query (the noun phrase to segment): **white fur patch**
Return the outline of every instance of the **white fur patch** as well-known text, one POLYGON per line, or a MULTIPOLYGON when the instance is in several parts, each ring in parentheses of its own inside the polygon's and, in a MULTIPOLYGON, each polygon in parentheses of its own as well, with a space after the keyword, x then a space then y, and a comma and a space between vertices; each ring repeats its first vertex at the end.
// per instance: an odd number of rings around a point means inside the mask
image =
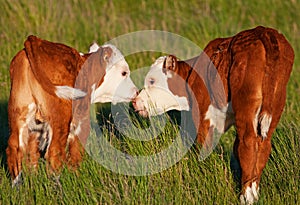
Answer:
POLYGON ((74 132, 74 133, 77 137, 81 131, 81 121, 80 121, 77 126, 74 132))
POLYGON ((261 108, 260 106, 256 112, 255 116, 253 120, 253 126, 255 134, 257 135, 258 122, 258 118, 261 110, 261 108))
POLYGON ((22 176, 21 178, 22 171, 20 171, 20 172, 16 178, 12 181, 12 187, 18 186, 18 185, 22 183, 22 176))
POLYGON ((257 202, 259 197, 258 193, 259 189, 257 186, 256 182, 255 182, 253 183, 252 184, 250 188, 250 186, 246 188, 245 193, 242 195, 240 197, 241 204, 245 204, 249 205, 255 203, 253 202, 257 202))
POLYGON ((259 120, 260 124, 260 127, 261 135, 263 139, 267 138, 267 136, 272 120, 272 116, 271 116, 267 114, 263 114, 260 118, 259 120))
POLYGON ((164 62, 167 56, 160 56, 160 57, 155 60, 155 61, 151 66, 151 70, 162 69, 163 65, 164 62))
POLYGON ((56 86, 56 90, 55 92, 58 97, 63 99, 72 100, 78 99, 83 97, 86 96, 86 93, 78 89, 73 88, 69 86, 56 86))
POLYGON ((208 109, 206 113, 205 118, 206 119, 210 121, 210 125, 215 127, 218 131, 219 133, 223 133, 224 131, 226 116, 226 112, 224 112, 216 108, 212 105, 209 105, 208 109))
POLYGON ((186 97, 180 97, 176 95, 175 95, 168 89, 163 88, 159 87, 152 87, 147 89, 147 88, 142 90, 139 95, 139 98, 136 100, 141 100, 143 108, 147 111, 149 116, 154 116, 159 115, 166 112, 170 110, 189 111, 189 105, 188 101, 186 97))
POLYGON ((23 131, 26 126, 26 124, 23 124, 19 131, 19 147, 22 148, 25 146, 23 135, 23 131))
POLYGON ((91 87, 92 92, 91 93, 91 105, 95 100, 95 90, 96 84, 94 83, 91 87))
POLYGON ((258 109, 253 120, 253 127, 256 134, 257 136, 257 129, 261 128, 260 129, 260 133, 263 139, 267 138, 267 136, 272 120, 272 116, 271 116, 268 114, 267 113, 261 114, 261 107, 258 109))
POLYGON ((231 107, 231 103, 230 102, 226 105, 228 106, 223 107, 221 110, 214 107, 213 105, 209 105, 208 109, 205 116, 205 119, 210 121, 210 126, 212 126, 217 129, 217 131, 221 134, 223 133, 235 122, 233 112, 231 107))
POLYGON ((79 135, 81 131, 81 124, 82 122, 80 121, 77 126, 72 122, 71 121, 70 129, 68 137, 68 142, 75 139, 74 138, 74 137, 79 135))
POLYGON ((89 53, 95 52, 99 49, 99 45, 98 44, 94 42, 90 47, 89 49, 89 53))
POLYGON ((74 134, 70 132, 68 135, 67 142, 68 143, 71 141, 73 141, 75 136, 74 135, 74 134))
POLYGON ((25 123, 22 125, 19 131, 19 144, 20 148, 23 148, 27 143, 28 138, 28 126, 30 122, 34 117, 36 108, 36 105, 33 103, 32 103, 28 105, 28 111, 26 117, 25 123), (26 133, 24 133, 24 129, 27 129, 26 131, 27 131, 26 133))

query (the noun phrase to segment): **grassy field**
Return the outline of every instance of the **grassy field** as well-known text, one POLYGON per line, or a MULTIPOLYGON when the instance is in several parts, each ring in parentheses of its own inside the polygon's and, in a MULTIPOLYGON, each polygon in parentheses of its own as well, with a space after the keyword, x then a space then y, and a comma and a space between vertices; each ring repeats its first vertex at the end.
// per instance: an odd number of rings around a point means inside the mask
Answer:
MULTIPOLYGON (((300 97, 300 61, 299 57, 300 47, 300 4, 297 0, 233 1, 216 0, 164 1, 136 1, 132 0, 118 1, 80 1, 76 0, 64 1, 13 1, 4 0, 0 2, 1 13, 0 24, 0 162, 0 204, 239 204, 238 198, 240 190, 237 182, 234 177, 231 157, 235 131, 233 127, 223 136, 213 153, 204 161, 199 162, 197 154, 192 149, 177 163, 168 169, 152 175, 142 176, 132 176, 119 174, 107 169, 87 155, 78 172, 71 172, 66 169, 62 171, 59 181, 47 175, 45 169, 46 163, 42 160, 37 174, 25 174, 22 185, 16 189, 11 188, 11 181, 5 166, 5 151, 8 136, 7 105, 10 87, 9 72, 9 64, 14 55, 23 47, 23 43, 28 35, 33 34, 45 39, 66 44, 84 52, 92 42, 96 41, 101 44, 123 34, 141 30, 160 30, 172 32, 189 39, 202 48, 211 40, 217 37, 224 37, 233 35, 242 30, 261 25, 276 28, 286 36, 295 50, 295 63, 288 87, 287 102, 284 113, 273 137, 272 154, 262 177, 260 197, 258 204, 300 204, 300 97)), ((110 126, 104 129, 104 133, 114 146, 126 152, 138 155, 145 155, 159 151, 162 146, 167 146, 173 139, 173 123, 167 123, 164 131, 161 135, 150 142, 141 142, 130 139, 121 139, 116 136, 110 126)), ((126 58, 132 70, 150 65, 159 54, 148 52, 131 55, 126 58)), ((135 80, 140 82, 143 76, 137 76, 135 80)), ((140 134, 128 132, 133 135, 140 134)))

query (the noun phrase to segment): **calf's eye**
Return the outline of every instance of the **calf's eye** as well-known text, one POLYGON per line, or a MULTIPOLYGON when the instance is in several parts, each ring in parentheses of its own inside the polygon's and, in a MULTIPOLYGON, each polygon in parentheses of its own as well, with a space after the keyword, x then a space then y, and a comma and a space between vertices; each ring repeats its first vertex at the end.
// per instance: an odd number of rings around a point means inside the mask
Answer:
POLYGON ((126 76, 127 74, 127 72, 125 70, 123 73, 122 71, 122 76, 126 76))
POLYGON ((152 85, 156 82, 155 81, 154 79, 150 79, 149 81, 150 85, 152 85))

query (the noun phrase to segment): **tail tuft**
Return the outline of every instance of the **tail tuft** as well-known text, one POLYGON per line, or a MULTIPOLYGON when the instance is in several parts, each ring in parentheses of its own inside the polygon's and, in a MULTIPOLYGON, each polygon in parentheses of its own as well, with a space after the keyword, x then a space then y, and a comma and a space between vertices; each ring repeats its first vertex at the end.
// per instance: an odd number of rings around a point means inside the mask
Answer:
POLYGON ((58 97, 64 99, 70 100, 74 100, 85 97, 86 96, 86 92, 84 92, 81 90, 77 89, 67 86, 56 86, 56 90, 55 92, 58 97))

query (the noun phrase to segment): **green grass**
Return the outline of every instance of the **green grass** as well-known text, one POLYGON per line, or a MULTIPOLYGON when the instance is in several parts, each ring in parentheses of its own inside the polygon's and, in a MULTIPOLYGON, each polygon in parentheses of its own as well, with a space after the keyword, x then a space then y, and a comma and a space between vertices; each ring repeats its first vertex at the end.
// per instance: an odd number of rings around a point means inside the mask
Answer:
MULTIPOLYGON (((0 204, 238 204, 239 186, 232 174, 231 153, 235 132, 233 128, 222 137, 214 152, 204 161, 199 162, 197 154, 191 149, 178 163, 168 169, 152 175, 142 176, 127 176, 110 171, 87 156, 77 172, 71 172, 65 168, 62 172, 59 182, 46 173, 45 163, 42 159, 37 174, 25 173, 24 182, 18 189, 12 189, 10 178, 5 167, 5 156, 4 151, 7 144, 8 133, 7 110, 7 103, 10 88, 9 71, 9 64, 14 55, 23 47, 23 43, 28 35, 33 34, 51 41, 64 43, 81 51, 87 51, 89 45, 94 41, 101 44, 123 34, 136 31, 149 29, 169 31, 189 39, 203 48, 209 41, 217 37, 224 37, 233 35, 242 30, 261 25, 272 27, 277 29, 285 35, 295 50, 295 63, 288 87, 287 103, 281 120, 273 136, 273 147, 271 156, 262 177, 260 199, 258 204, 300 204, 300 167, 300 144, 299 140, 300 132, 300 107, 299 103, 300 83, 300 64, 299 60, 300 42, 300 5, 296 0, 284 1, 279 0, 251 1, 198 0, 182 1, 135 1, 131 0, 121 1, 25 1, 11 1, 5 0, 0 2, 1 13, 0 24, 0 162, 0 204)), ((148 143, 126 138, 119 138, 112 132, 114 127, 108 126, 105 130, 105 135, 116 148, 132 155, 146 155, 159 152, 163 148, 172 142, 174 135, 174 128, 173 124, 168 124, 163 134, 148 143)), ((132 70, 150 65, 159 54, 152 52, 147 52, 131 55, 126 58, 132 70)), ((134 76, 140 87, 143 76, 134 76)), ((130 135, 139 135, 129 130, 130 135)), ((142 122, 147 126, 147 122, 142 122)))

